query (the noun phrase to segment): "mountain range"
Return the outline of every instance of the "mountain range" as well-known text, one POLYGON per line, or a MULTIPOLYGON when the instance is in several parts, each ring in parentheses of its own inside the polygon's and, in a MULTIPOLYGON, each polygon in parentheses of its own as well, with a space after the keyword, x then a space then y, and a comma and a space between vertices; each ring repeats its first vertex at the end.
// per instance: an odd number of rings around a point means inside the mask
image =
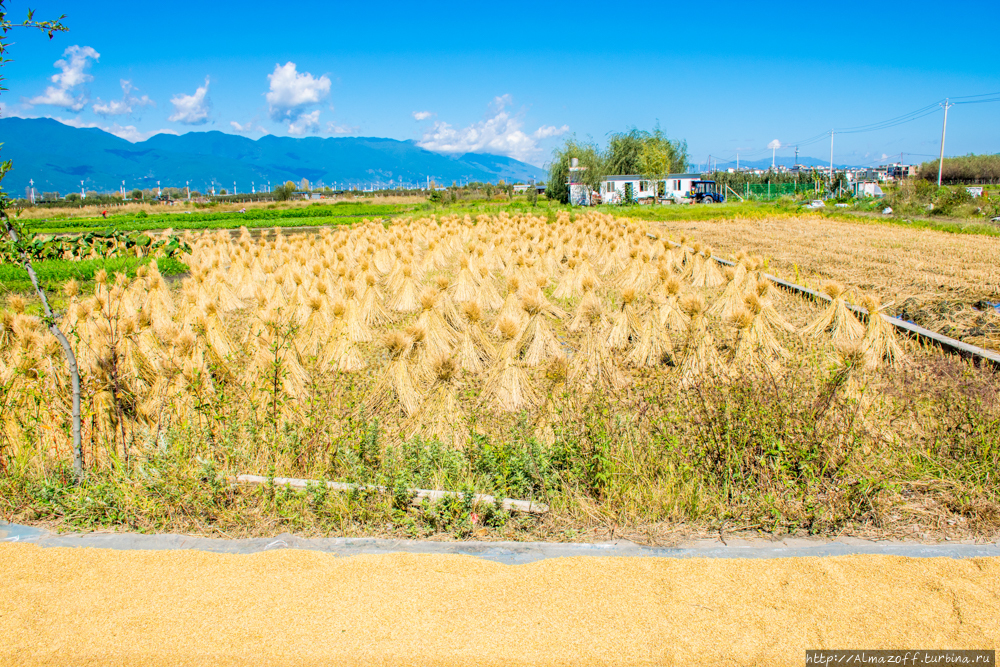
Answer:
POLYGON ((269 181, 272 188, 288 180, 299 182, 303 179, 333 187, 410 184, 426 184, 428 178, 449 186, 453 181, 510 182, 547 179, 546 171, 509 157, 474 153, 452 156, 425 150, 411 141, 362 137, 324 138, 314 137, 298 138, 265 136, 256 140, 216 131, 156 135, 135 144, 97 128, 75 128, 47 118, 26 119, 0 117, 0 158, 13 161, 14 168, 4 180, 2 188, 16 197, 22 196, 32 179, 37 193, 48 192, 117 191, 123 184, 127 191, 138 188, 183 187, 189 182, 191 189, 206 192, 213 186, 232 190, 235 181, 237 192, 250 192, 253 183, 259 192, 269 181))

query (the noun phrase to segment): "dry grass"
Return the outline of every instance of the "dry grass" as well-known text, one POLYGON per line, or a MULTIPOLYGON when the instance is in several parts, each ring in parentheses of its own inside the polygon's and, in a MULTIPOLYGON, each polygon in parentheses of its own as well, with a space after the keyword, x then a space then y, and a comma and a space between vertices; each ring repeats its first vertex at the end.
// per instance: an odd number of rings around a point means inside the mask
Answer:
POLYGON ((1000 316, 996 312, 974 311, 970 308, 983 300, 1000 302, 1000 237, 966 236, 893 225, 864 224, 817 217, 786 216, 763 219, 737 219, 659 223, 674 238, 686 233, 717 247, 717 255, 727 256, 743 249, 767 257, 770 273, 817 289, 830 279, 839 281, 860 292, 873 294, 884 304, 893 303, 886 312, 903 316, 930 328, 984 347, 1000 350, 1000 316))

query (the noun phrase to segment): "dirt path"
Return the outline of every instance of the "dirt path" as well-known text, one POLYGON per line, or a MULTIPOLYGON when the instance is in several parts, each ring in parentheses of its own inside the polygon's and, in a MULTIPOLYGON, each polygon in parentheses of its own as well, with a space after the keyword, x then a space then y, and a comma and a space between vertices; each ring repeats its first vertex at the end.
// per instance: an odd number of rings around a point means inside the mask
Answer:
POLYGON ((567 558, 511 567, 464 556, 410 555, 339 557, 314 552, 291 550, 250 555, 224 555, 190 551, 161 552, 55 548, 10 544, 0 547, 0 664, 35 665, 263 665, 566 665, 570 664, 633 665, 802 665, 806 648, 995 648, 1000 642, 996 615, 1000 597, 1000 559, 911 559, 883 556, 757 560, 622 558, 567 558))

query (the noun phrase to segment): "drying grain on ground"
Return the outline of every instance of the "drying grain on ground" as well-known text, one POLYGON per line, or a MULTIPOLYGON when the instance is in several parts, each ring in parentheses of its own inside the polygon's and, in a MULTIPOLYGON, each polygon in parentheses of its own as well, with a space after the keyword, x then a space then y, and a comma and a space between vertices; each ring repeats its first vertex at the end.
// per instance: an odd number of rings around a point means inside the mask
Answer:
POLYGON ((276 662, 289 665, 691 665, 801 665, 806 648, 983 649, 1000 644, 995 605, 1000 592, 999 559, 908 558, 879 556, 778 559, 559 558, 518 566, 501 565, 466 556, 397 555, 344 557, 294 550, 241 556, 187 551, 147 552, 0 545, 0 663, 14 665, 171 665, 186 662, 233 666, 276 662))

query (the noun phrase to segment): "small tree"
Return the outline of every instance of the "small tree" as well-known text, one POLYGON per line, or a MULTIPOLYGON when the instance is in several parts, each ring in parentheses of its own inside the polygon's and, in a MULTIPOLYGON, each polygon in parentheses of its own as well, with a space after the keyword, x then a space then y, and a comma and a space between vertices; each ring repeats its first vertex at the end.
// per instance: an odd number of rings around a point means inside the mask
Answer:
POLYGON ((227 190, 224 188, 222 189, 220 189, 220 195, 224 195, 223 196, 228 194, 227 190))
POLYGON ((537 206, 537 200, 538 198, 536 186, 530 183, 526 191, 526 197, 531 206, 537 206))
MULTIPOLYGON (((9 201, 5 192, 0 187, 0 214, 8 239, 5 243, 4 254, 13 257, 19 257, 41 302, 43 310, 43 320, 62 347, 67 358, 72 388, 72 428, 73 434, 74 472, 78 480, 83 477, 83 469, 80 406, 80 380, 75 355, 69 342, 57 324, 57 317, 50 307, 45 292, 41 287, 28 255, 27 250, 31 235, 24 225, 8 216, 9 201)), ((47 33, 50 39, 58 32, 69 31, 61 22, 65 15, 50 21, 34 21, 34 11, 28 10, 26 21, 14 23, 7 19, 4 0, 0 0, 0 67, 9 60, 5 58, 8 44, 4 39, 9 31, 15 27, 35 28, 47 33)), ((0 183, 12 167, 12 161, 0 161, 0 183)), ((0 91, 5 90, 0 76, 0 91)))
POLYGON ((141 190, 139 189, 134 189, 131 193, 131 198, 134 200, 142 200, 143 198, 143 194, 141 190))

